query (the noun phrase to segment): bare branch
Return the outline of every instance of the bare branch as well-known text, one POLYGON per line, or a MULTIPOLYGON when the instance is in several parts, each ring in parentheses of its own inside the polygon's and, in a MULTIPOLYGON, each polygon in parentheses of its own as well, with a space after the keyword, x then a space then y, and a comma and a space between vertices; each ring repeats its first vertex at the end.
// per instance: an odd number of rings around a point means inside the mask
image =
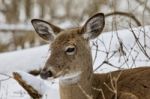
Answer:
MULTIPOLYGON (((144 5, 145 5, 145 1, 137 0, 136 0, 139 4, 144 5)), ((149 13, 150 11, 150 7, 149 6, 145 6, 145 8, 149 13)))
POLYGON ((0 81, 5 81, 11 79, 9 78, 13 78, 11 76, 3 73, 0 73, 0 75, 2 75, 8 77, 4 79, 0 79, 0 81))
POLYGON ((128 17, 134 20, 138 26, 141 26, 141 24, 139 20, 131 13, 123 12, 116 11, 112 12, 104 15, 107 17, 114 15, 119 15, 128 17))
POLYGON ((93 90, 95 90, 99 92, 101 92, 102 96, 103 99, 106 99, 104 93, 102 89, 100 89, 93 87, 93 90))
POLYGON ((33 99, 39 99, 43 96, 42 95, 38 93, 39 92, 32 87, 32 86, 27 84, 22 78, 19 74, 20 73, 14 72, 13 75, 15 80, 24 88, 33 99))
POLYGON ((87 94, 85 90, 84 90, 80 84, 77 84, 77 85, 83 93, 87 98, 88 99, 93 99, 93 97, 87 94))

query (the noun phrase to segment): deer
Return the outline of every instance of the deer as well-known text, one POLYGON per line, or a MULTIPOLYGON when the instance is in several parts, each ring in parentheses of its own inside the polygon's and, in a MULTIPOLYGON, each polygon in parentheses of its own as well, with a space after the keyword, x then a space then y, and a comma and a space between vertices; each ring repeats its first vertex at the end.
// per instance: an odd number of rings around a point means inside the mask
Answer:
POLYGON ((31 22, 36 32, 40 37, 49 42, 50 50, 51 50, 50 55, 47 59, 43 68, 40 74, 41 78, 47 80, 45 79, 52 78, 59 78, 59 84, 60 98, 63 99, 150 99, 150 67, 141 67, 128 69, 118 70, 106 73, 94 73, 93 70, 93 63, 91 49, 89 44, 90 40, 94 39, 100 35, 105 25, 105 15, 102 13, 96 13, 96 14, 92 16, 87 20, 83 26, 65 29, 63 29, 55 25, 40 19, 32 19, 31 22), (115 90, 110 90, 113 89, 115 90))

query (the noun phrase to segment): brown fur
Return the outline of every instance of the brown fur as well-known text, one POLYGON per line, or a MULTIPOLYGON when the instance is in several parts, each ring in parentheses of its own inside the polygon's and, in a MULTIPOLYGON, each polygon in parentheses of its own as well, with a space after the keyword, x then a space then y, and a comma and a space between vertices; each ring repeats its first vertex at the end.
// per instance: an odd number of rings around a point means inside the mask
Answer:
MULTIPOLYGON (((81 80, 81 84, 83 88, 84 88, 88 94, 93 96, 94 98, 92 99, 102 99, 101 92, 93 90, 92 89, 92 87, 96 88, 101 89, 104 91, 105 99, 113 99, 114 95, 104 84, 104 82, 110 86, 110 80, 111 80, 109 76, 110 73, 102 74, 95 74, 93 75, 93 79, 91 82, 90 79, 86 79, 88 75, 89 76, 92 76, 91 68, 92 67, 88 67, 92 65, 90 52, 88 46, 86 50, 85 47, 81 47, 83 46, 87 46, 88 42, 83 39, 75 32, 80 30, 73 29, 73 30, 64 31, 61 35, 59 35, 51 45, 52 49, 51 56, 48 60, 46 65, 47 68, 49 63, 51 66, 58 67, 60 67, 55 65, 58 64, 56 65, 67 66, 72 66, 71 68, 77 67, 78 66, 82 67, 82 65, 84 69, 87 68, 87 70, 83 76, 83 84, 81 80), (66 56, 61 55, 61 51, 64 45, 66 45, 69 43, 78 44, 78 50, 81 51, 79 55, 80 56, 73 56, 78 58, 77 61, 67 64, 68 62, 67 63, 68 60, 66 56), (87 89, 89 86, 89 91, 83 87, 85 86, 87 89), (93 85, 91 87, 90 81, 93 85), (57 61, 57 59, 59 60, 61 61, 57 61), (91 69, 89 70, 88 70, 89 68, 91 69), (85 54, 82 53, 84 52, 85 54), (61 58, 63 59, 58 59, 61 58), (82 62, 85 61, 84 63, 82 62), (87 87, 86 85, 87 83, 87 87)), ((149 99, 150 95, 150 79, 149 74, 150 76, 150 68, 148 67, 142 67, 144 68, 139 68, 124 70, 122 71, 121 75, 118 80, 117 84, 118 90, 117 88, 118 94, 118 99, 149 99)), ((61 99, 87 99, 80 89, 79 89, 77 85, 65 86, 60 85, 60 87, 61 99)), ((120 72, 118 71, 114 71, 116 72, 111 72, 113 78, 118 76, 120 72)))
MULTIPOLYGON (((117 82, 118 99, 149 99, 150 97, 150 76, 149 78, 150 72, 150 68, 148 67, 139 67, 141 68, 136 68, 132 69, 122 70, 121 74, 117 82), (133 98, 128 98, 131 97, 133 98)), ((104 81, 107 85, 111 86, 110 81, 111 83, 110 75, 111 73, 112 77, 117 77, 119 75, 120 71, 114 71, 114 72, 103 74, 95 74, 93 78, 93 87, 98 88, 99 90, 99 88, 103 89, 106 99, 114 99, 111 97, 114 97, 114 93, 113 93, 104 85, 104 81)), ((97 96, 93 99, 102 99, 101 93, 97 91, 94 91, 94 96, 97 96)))
MULTIPOLYGON (((99 35, 103 28, 104 24, 103 14, 96 14, 88 20, 84 26, 80 28, 69 29, 61 31, 53 40, 50 46, 51 52, 51 54, 47 61, 43 70, 41 73, 41 77, 46 78, 50 76, 57 77, 62 76, 76 72, 81 71, 80 78, 76 83, 67 84, 62 82, 64 81, 60 79, 60 95, 61 99, 87 99, 87 95, 94 97, 91 99, 103 99, 102 95, 102 91, 104 93, 105 99, 117 99, 115 98, 122 99, 150 99, 150 68, 148 67, 143 67, 139 68, 116 71, 108 73, 98 74, 93 73, 92 60, 92 58, 89 43, 89 39, 93 38, 99 35), (69 55, 66 52, 66 48, 70 47, 71 46, 72 46, 76 49, 73 54, 69 55), (113 88, 113 85, 115 85, 115 88, 113 88), (103 90, 101 91, 96 91, 98 90, 103 90), (100 21, 100 23, 97 22, 100 21), (94 30, 91 29, 94 28, 94 30), (83 34, 88 34, 86 35, 83 34)), ((48 25, 52 25, 46 22, 38 20, 32 20, 33 24, 37 32, 41 34, 50 38, 51 38, 52 34, 49 32, 44 35, 42 34, 49 29, 48 25), (40 25, 36 24, 40 21, 40 25), (44 32, 41 31, 44 29, 44 32), (50 33, 50 35, 47 34, 50 33), (39 29, 37 28, 40 27, 39 29)), ((52 28, 54 27, 53 25, 52 28)))
MULTIPOLYGON (((150 68, 148 67, 144 67, 146 68, 139 68, 133 69, 123 70, 119 79, 118 80, 117 84, 118 90, 117 88, 118 94, 118 99, 125 99, 127 97, 126 99, 131 99, 129 97, 132 99, 149 99, 150 95, 150 76, 149 78, 150 72, 150 68), (130 94, 127 94, 128 93, 130 94)), ((101 89, 104 91, 105 99, 111 99, 114 97, 114 93, 111 92, 104 84, 104 82, 110 86, 110 82, 111 78, 109 76, 110 73, 105 73, 107 74, 95 74, 94 73, 92 82, 93 86, 91 86, 100 89, 101 89)), ((83 40, 82 42, 82 39, 77 36, 76 31, 75 34, 73 29, 70 34, 66 32, 57 37, 54 43, 53 42, 51 48, 56 48, 55 51, 64 46, 66 42, 73 42, 74 44, 78 43, 83 42, 83 45, 86 45, 87 42, 83 40), (65 35, 69 34, 68 35, 68 36, 65 35), (81 39, 81 41, 79 40, 81 39)), ((60 85, 60 91, 62 98, 63 99, 86 99, 84 94, 80 94, 83 92, 76 86, 78 85, 69 86, 65 86, 65 87, 60 85), (84 98, 80 98, 83 97, 84 95, 84 98), (64 97, 66 98, 63 98, 64 97), (75 98, 76 97, 78 98, 75 98)), ((88 66, 91 63, 87 63, 89 62, 91 56, 87 54, 82 54, 81 52, 81 56, 75 56, 77 57, 81 57, 81 59, 79 58, 78 60, 80 61, 70 64, 72 66, 79 65, 81 66, 80 60, 82 60, 89 59, 89 60, 86 60, 84 66, 88 66)), ((54 59, 53 56, 53 50, 52 53, 50 60, 46 61, 49 62, 55 62, 53 63, 49 63, 53 66, 59 61, 53 60, 56 58, 60 57, 61 55, 57 53, 56 54, 54 59)), ((91 91, 90 94, 95 97, 93 98, 95 99, 102 99, 101 92, 95 91, 93 90, 94 93, 91 94, 91 91)), ((85 76, 88 76, 88 72, 87 70, 84 76, 83 74, 83 78, 84 82, 82 86, 84 87, 87 84, 85 83, 90 83, 90 79, 86 81, 85 76)), ((111 73, 113 78, 118 76, 120 72, 118 71, 116 71, 111 73)), ((87 51, 87 49, 81 47, 81 45, 76 45, 80 48, 79 50, 83 52, 85 52, 89 53, 87 51)), ((65 61, 66 57, 64 56, 62 60, 60 62, 61 66, 62 64, 66 64, 67 60, 65 61), (61 63, 61 62, 65 62, 64 63, 61 63)), ((89 71, 89 75, 92 75, 91 71, 90 73, 89 71)), ((86 91, 88 90, 86 89, 85 89, 86 91)), ((59 64, 58 62, 57 64, 59 64)), ((86 67, 82 67, 84 68, 86 67)), ((91 90, 91 88, 89 89, 91 90)))

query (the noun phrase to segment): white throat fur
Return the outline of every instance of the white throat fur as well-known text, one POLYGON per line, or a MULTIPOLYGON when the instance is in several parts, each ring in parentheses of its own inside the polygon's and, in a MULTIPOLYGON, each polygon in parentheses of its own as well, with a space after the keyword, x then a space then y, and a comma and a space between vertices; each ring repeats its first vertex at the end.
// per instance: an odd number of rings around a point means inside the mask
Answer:
POLYGON ((82 72, 80 71, 78 72, 67 74, 63 76, 61 76, 59 80, 60 80, 60 84, 63 85, 68 85, 77 84, 79 82, 80 78, 82 72))

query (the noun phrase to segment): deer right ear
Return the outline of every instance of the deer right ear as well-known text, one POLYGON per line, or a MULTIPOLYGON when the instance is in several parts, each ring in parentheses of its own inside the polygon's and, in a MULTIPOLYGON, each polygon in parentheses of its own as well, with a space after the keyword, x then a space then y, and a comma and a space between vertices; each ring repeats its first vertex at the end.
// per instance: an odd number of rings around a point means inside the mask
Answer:
POLYGON ((51 41, 54 40, 55 36, 56 35, 61 31, 63 30, 58 27, 45 21, 38 19, 34 19, 32 20, 31 21, 31 22, 37 34, 42 38, 47 41, 51 41))
POLYGON ((82 33, 84 38, 87 39, 93 39, 97 37, 102 31, 104 27, 105 23, 105 18, 103 13, 98 13, 96 14, 90 18, 89 18, 85 24, 82 28, 82 33))

